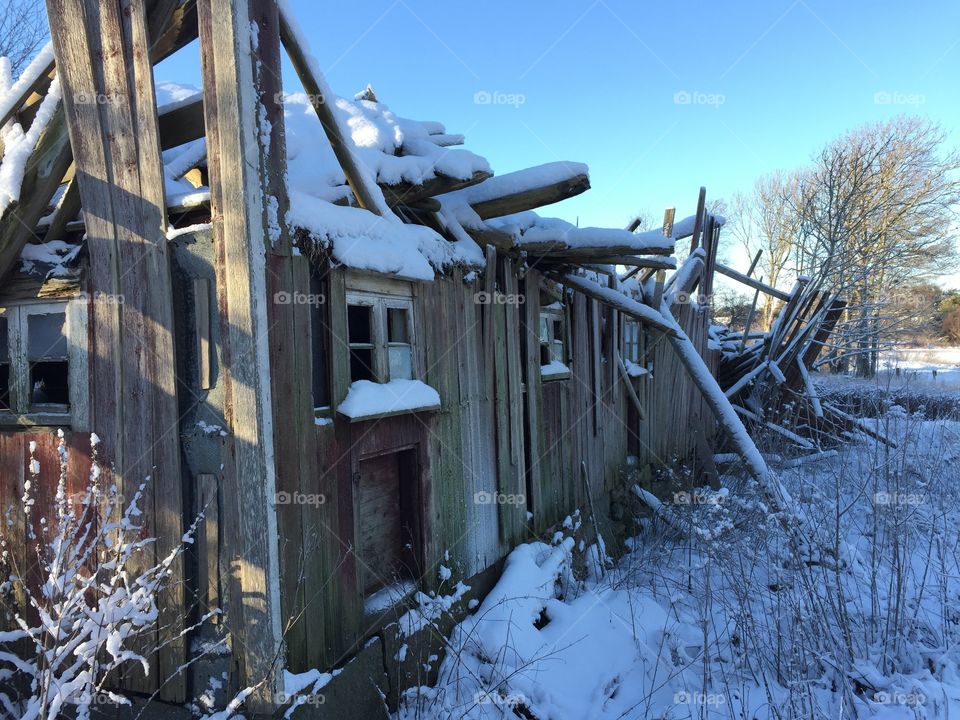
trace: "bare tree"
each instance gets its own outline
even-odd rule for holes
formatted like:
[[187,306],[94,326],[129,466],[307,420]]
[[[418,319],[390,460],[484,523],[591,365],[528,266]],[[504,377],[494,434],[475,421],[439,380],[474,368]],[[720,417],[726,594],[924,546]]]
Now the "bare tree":
[[960,199],[960,154],[943,151],[946,135],[940,127],[920,117],[899,117],[890,121],[859,128],[833,142],[815,156],[813,164],[799,176],[796,192],[790,194],[789,210],[798,220],[799,233],[795,245],[798,269],[813,277],[807,292],[826,291],[843,295],[848,303],[839,344],[833,348],[841,367],[854,358],[858,374],[871,375],[876,369],[879,350],[897,328],[887,311],[900,297],[903,284],[950,272],[958,265],[951,231]]
[[[734,200],[736,221],[733,225],[734,236],[751,258],[760,250],[762,254],[755,275],[761,276],[768,285],[777,286],[789,272],[797,270],[796,246],[800,233],[799,216],[792,210],[799,183],[798,175],[775,172],[757,179],[751,194],[738,194]],[[769,328],[777,309],[773,299],[766,298],[757,321],[761,328]]]
[[44,3],[39,0],[0,0],[0,57],[8,58],[13,79],[15,79],[34,56],[47,37],[49,32]]

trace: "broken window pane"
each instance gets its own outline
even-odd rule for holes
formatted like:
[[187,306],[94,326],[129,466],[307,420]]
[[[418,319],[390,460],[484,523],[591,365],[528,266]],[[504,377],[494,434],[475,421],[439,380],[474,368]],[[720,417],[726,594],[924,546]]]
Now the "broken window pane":
[[391,345],[389,348],[389,363],[390,379],[412,379],[412,350],[410,345]]
[[387,308],[388,326],[388,342],[409,344],[408,311],[403,308]]
[[69,405],[68,366],[67,361],[44,361],[31,363],[30,368],[31,398],[31,405],[44,404],[58,404]]
[[65,335],[65,313],[49,313],[47,314],[32,314],[27,316],[28,326],[28,358],[32,360],[48,358],[67,358],[67,343]]
[[358,305],[348,305],[348,325],[349,343],[354,344],[369,344],[373,342],[372,337],[372,308],[368,306]]

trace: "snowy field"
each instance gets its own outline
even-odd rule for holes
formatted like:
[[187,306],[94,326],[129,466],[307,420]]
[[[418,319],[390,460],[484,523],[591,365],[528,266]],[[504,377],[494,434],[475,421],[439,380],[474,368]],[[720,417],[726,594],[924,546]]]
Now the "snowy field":
[[512,551],[497,587],[453,633],[437,686],[410,690],[395,720],[471,718],[604,719],[663,718],[960,718],[960,461],[960,422],[922,420],[896,406],[874,422],[900,445],[896,450],[865,440],[821,462],[779,472],[795,503],[787,517],[772,517],[747,482],[725,478],[730,493],[696,492],[694,502],[672,506],[686,532],[650,519],[640,521],[630,551],[615,564],[600,561],[596,547],[582,548],[577,515],[549,543],[526,543]]
[[932,391],[940,390],[949,392],[960,391],[960,348],[904,348],[881,354],[880,367],[877,377],[869,380],[844,376],[831,375],[827,373],[818,373],[814,376],[817,382],[832,387],[840,385],[875,385],[896,390],[910,388]]

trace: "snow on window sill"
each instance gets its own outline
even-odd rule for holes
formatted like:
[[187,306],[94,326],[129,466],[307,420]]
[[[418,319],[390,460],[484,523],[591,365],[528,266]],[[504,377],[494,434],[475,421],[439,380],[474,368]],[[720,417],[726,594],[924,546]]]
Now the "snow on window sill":
[[541,366],[541,379],[544,381],[566,379],[570,377],[570,370],[566,365],[558,361],[552,361],[551,363]]
[[408,413],[439,410],[441,406],[440,397],[436,390],[419,380],[404,380],[399,379],[384,383],[377,383],[366,380],[357,381],[351,384],[347,397],[337,408],[338,413],[353,422]]

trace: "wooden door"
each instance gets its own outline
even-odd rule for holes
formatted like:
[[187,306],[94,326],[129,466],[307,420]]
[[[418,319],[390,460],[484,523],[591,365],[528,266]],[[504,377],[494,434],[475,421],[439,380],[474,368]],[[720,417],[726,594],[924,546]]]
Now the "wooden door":
[[403,543],[403,523],[400,501],[400,453],[392,453],[360,461],[357,495],[357,552],[361,586],[364,593],[368,593],[394,581],[401,567]]

